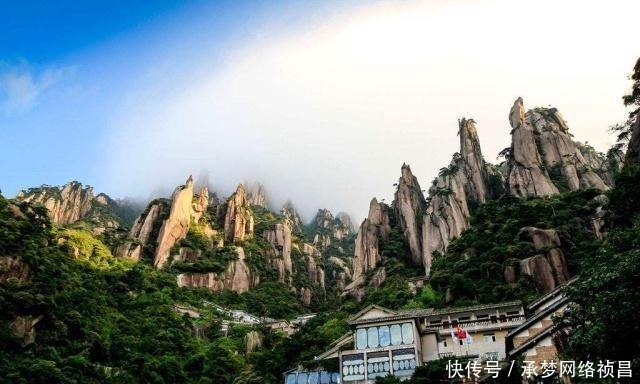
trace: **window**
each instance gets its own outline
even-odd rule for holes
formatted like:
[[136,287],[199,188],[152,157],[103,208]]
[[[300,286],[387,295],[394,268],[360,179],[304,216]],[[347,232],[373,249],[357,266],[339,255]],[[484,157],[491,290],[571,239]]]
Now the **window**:
[[459,345],[461,345],[462,347],[464,340],[462,339],[458,339]]
[[371,348],[377,348],[379,345],[378,332],[378,328],[376,327],[371,327],[370,329],[369,327],[367,331],[368,335],[368,347]]
[[296,384],[296,374],[294,373],[287,375],[286,384]]
[[391,339],[391,344],[395,346],[395,345],[399,345],[402,344],[402,335],[401,328],[399,324],[395,324],[390,327]]
[[520,313],[517,311],[509,311],[508,310],[507,315],[512,316],[518,315]]
[[317,372],[312,372],[314,373],[310,373],[308,379],[308,384],[319,384],[319,373]]
[[481,314],[476,316],[477,320],[487,320],[489,316],[488,314]]
[[442,324],[442,320],[433,320],[428,323],[432,326],[437,326]]
[[406,323],[402,325],[402,340],[404,344],[412,344],[414,341],[413,328],[411,323]]
[[298,375],[297,382],[299,384],[307,384],[307,374],[305,373],[301,373]]
[[447,347],[448,345],[446,339],[445,341],[444,339],[442,343],[443,347]]
[[356,341],[357,349],[365,349],[367,346],[367,330],[363,328],[361,328],[356,330]]
[[469,319],[471,318],[467,316],[465,317],[460,317],[458,320],[458,321],[463,322],[471,320]]
[[384,325],[386,326],[382,326],[378,328],[379,336],[379,342],[380,346],[385,347],[390,345],[390,333],[389,326]]
[[496,342],[496,337],[494,333],[486,333],[488,334],[484,334],[483,338],[485,343],[492,343]]

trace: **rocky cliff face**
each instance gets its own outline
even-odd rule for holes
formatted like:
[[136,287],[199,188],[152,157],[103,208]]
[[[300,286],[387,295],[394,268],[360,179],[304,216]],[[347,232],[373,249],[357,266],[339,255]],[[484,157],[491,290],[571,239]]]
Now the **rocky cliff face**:
[[114,255],[138,261],[142,255],[143,248],[152,242],[157,240],[157,236],[164,220],[169,213],[171,202],[164,199],[157,199],[152,201],[138,218],[134,222],[129,232],[127,240],[115,249]]
[[[429,275],[434,252],[443,252],[447,247],[451,239],[458,236],[468,227],[471,207],[484,203],[501,190],[501,175],[485,162],[481,150],[475,122],[471,119],[462,118],[459,122],[460,152],[455,154],[449,166],[442,169],[429,190],[428,206],[423,219],[422,232],[422,240],[424,249],[423,260],[426,275]],[[491,178],[496,182],[490,183]]]
[[400,176],[392,205],[394,211],[394,215],[408,242],[412,260],[417,264],[423,264],[422,233],[423,216],[426,210],[426,202],[421,188],[416,178],[412,173],[409,165],[403,164]]
[[263,237],[272,247],[268,253],[270,262],[278,272],[279,280],[287,284],[291,284],[291,279],[293,272],[293,265],[291,257],[291,225],[287,219],[285,222],[276,224],[275,229],[264,231]]
[[61,187],[42,186],[22,191],[16,196],[17,200],[43,205],[49,212],[52,222],[59,226],[69,225],[82,220],[91,226],[92,230],[95,235],[101,234],[108,230],[112,230],[124,226],[128,226],[137,213],[138,209],[135,204],[128,201],[116,201],[103,193],[95,195],[91,186],[84,186],[76,180]]
[[16,199],[44,205],[50,213],[52,221],[58,225],[62,225],[71,224],[87,216],[92,207],[92,203],[94,199],[93,188],[89,186],[84,187],[81,183],[74,181],[60,187],[49,187],[33,188],[29,190],[20,192]]
[[233,290],[238,293],[243,293],[256,286],[259,282],[259,277],[252,274],[250,269],[245,260],[244,248],[236,247],[238,258],[227,266],[226,270],[220,274],[212,272],[206,273],[185,273],[177,275],[177,282],[180,287],[204,287],[209,289],[214,292],[219,292],[225,289]]
[[565,257],[561,248],[561,242],[556,230],[552,229],[543,229],[532,227],[524,227],[520,232],[531,239],[538,254],[524,259],[515,265],[508,265],[505,269],[505,281],[510,284],[515,283],[520,275],[529,275],[545,293],[553,290],[554,288],[567,282],[570,277]]
[[596,170],[592,167],[597,163],[601,165],[603,160],[592,153],[586,159],[580,144],[573,141],[569,133],[567,123],[556,108],[538,108],[524,112],[524,106],[522,98],[518,98],[511,110],[509,119],[513,130],[510,164],[508,179],[509,190],[517,196],[528,197],[546,196],[559,193],[559,186],[563,189],[572,191],[580,189],[591,188],[606,190],[611,187],[604,180],[612,178],[605,175],[601,176],[598,172],[606,174],[608,170],[601,168]]
[[254,220],[252,212],[247,199],[244,186],[241,183],[237,188],[235,192],[227,201],[227,208],[224,223],[225,240],[232,242],[245,239],[245,237],[250,237],[253,233]]
[[370,203],[368,216],[362,223],[359,229],[355,242],[355,248],[353,266],[353,285],[363,284],[362,280],[365,272],[375,269],[381,260],[380,241],[388,237],[391,230],[391,208],[384,203],[378,202],[376,198],[373,198]]
[[280,212],[280,214],[286,218],[289,222],[293,233],[301,233],[303,224],[299,215],[292,202],[288,200],[283,206]]
[[193,197],[192,210],[192,215],[195,222],[198,222],[203,215],[207,210],[209,203],[209,198],[210,200],[208,188],[206,186],[201,188],[199,193]]
[[334,217],[332,213],[326,209],[319,209],[316,215],[310,225],[310,230],[313,237],[313,244],[321,250],[325,250],[333,244],[347,237],[352,234],[352,230],[350,217],[345,213],[341,213],[338,217]]
[[162,268],[168,259],[171,248],[175,245],[177,241],[185,237],[188,231],[192,212],[193,188],[193,178],[190,176],[184,185],[177,187],[172,196],[171,206],[168,218],[163,223],[158,236],[156,251],[154,257],[154,266],[158,268]]
[[508,176],[508,183],[510,191],[517,196],[526,197],[545,196],[560,193],[551,180],[547,171],[543,165],[542,160],[536,144],[536,133],[532,124],[531,119],[526,116],[522,98],[518,98],[515,102],[509,114],[509,120],[512,128],[511,165]]
[[248,190],[247,197],[248,203],[253,206],[258,206],[267,209],[267,202],[266,191],[263,185],[259,183],[253,183]]

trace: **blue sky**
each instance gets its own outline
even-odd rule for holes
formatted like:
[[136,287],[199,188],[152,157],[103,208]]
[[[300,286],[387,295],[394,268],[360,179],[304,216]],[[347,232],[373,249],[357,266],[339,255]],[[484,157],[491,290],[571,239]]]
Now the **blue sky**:
[[118,106],[139,87],[152,80],[153,67],[172,67],[169,75],[177,79],[196,76],[199,60],[206,58],[207,66],[223,59],[230,46],[260,31],[261,26],[278,15],[295,13],[302,7],[292,2],[279,2],[276,9],[271,2],[245,1],[193,1],[162,0],[158,1],[3,1],[3,10],[0,14],[0,101],[0,157],[3,167],[0,177],[0,187],[5,195],[12,196],[21,189],[46,183],[56,185],[75,179],[101,187],[105,158],[104,138],[110,134],[110,120]]
[[640,1],[626,0],[582,2],[578,18],[573,3],[540,0],[272,1],[157,1],[2,1],[0,46],[0,188],[5,196],[13,196],[21,189],[43,184],[60,185],[75,179],[116,197],[148,198],[168,194],[190,174],[226,196],[240,182],[260,181],[265,184],[275,208],[290,197],[308,217],[320,206],[364,216],[371,196],[390,199],[403,162],[409,163],[425,188],[458,148],[457,119],[462,116],[476,119],[485,157],[490,162],[510,141],[507,116],[514,99],[522,95],[526,107],[555,105],[564,115],[574,136],[604,152],[614,141],[606,128],[626,118],[620,98],[629,88],[628,76],[638,56],[634,15],[640,14]]

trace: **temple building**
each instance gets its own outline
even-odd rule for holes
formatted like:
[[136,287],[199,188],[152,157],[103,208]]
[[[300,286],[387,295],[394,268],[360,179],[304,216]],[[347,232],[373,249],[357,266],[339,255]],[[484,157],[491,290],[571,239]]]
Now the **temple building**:
[[350,384],[369,384],[374,382],[377,377],[391,375],[402,378],[410,377],[417,367],[441,358],[486,361],[505,361],[507,357],[505,340],[508,333],[523,324],[525,320],[524,309],[519,301],[436,310],[431,308],[395,311],[375,305],[367,307],[349,319],[351,331],[333,343],[330,349],[315,359],[320,360],[334,360],[339,372],[309,372],[302,370],[293,370],[285,373],[285,384],[333,384],[332,378],[339,378],[339,383]]

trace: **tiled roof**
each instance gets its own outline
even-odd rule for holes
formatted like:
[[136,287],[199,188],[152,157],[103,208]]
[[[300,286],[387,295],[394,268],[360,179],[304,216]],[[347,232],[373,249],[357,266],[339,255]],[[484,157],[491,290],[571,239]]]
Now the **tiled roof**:
[[429,315],[436,315],[456,313],[489,309],[509,307],[513,306],[522,305],[521,301],[518,300],[514,301],[504,302],[500,303],[484,304],[462,307],[451,307],[440,309],[434,311]]

